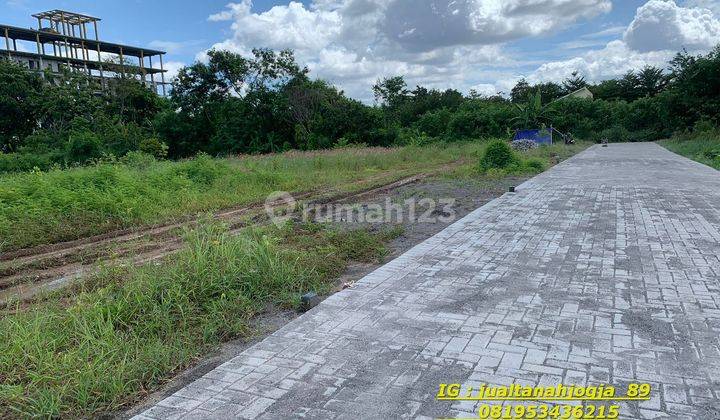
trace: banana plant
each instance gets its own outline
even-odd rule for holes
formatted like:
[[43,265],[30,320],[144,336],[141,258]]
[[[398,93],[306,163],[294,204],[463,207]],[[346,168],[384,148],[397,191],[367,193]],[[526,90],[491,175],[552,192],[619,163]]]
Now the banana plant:
[[517,125],[523,128],[535,127],[551,123],[551,120],[554,115],[554,110],[548,107],[548,105],[543,105],[540,90],[538,89],[536,93],[530,95],[527,102],[522,104],[515,104],[518,114],[516,117],[512,118],[512,121]]

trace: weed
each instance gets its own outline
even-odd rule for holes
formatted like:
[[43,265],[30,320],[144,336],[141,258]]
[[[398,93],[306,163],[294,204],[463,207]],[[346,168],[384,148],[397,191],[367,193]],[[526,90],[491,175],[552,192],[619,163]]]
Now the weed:
[[364,187],[354,182],[372,179],[374,183],[390,182],[401,177],[431,170],[477,152],[482,146],[476,143],[394,148],[346,148],[321,152],[293,152],[263,156],[217,159],[204,155],[181,162],[156,161],[148,155],[136,153],[119,162],[62,170],[38,171],[0,176],[0,236],[5,250],[74,239],[107,232],[116,229],[166,222],[182,216],[261,201],[273,191],[339,190],[348,191]]
[[197,229],[186,232],[187,248],[159,266],[150,265],[137,268],[108,268],[98,274],[64,305],[48,301],[0,318],[0,417],[87,417],[100,412],[118,409],[136,400],[178,370],[187,366],[210,347],[230,338],[249,334],[251,330],[248,321],[268,304],[291,308],[297,305],[301,294],[310,290],[326,294],[333,286],[332,280],[351,261],[379,261],[386,253],[383,242],[398,232],[338,231],[319,225],[301,225],[278,228],[248,229],[233,237],[222,224],[204,222]]
[[710,126],[708,122],[698,123],[694,132],[676,135],[671,139],[660,141],[659,144],[671,151],[679,154],[714,168],[720,170],[720,129]]

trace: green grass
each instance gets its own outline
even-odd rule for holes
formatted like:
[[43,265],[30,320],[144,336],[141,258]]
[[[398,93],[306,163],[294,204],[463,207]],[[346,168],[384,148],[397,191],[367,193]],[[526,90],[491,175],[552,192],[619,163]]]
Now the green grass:
[[295,152],[257,157],[214,159],[204,156],[181,162],[151,162],[106,164],[65,170],[5,175],[0,177],[0,250],[8,250],[90,236],[121,228],[165,222],[181,216],[261,201],[270,193],[277,190],[296,192],[317,189],[326,190],[332,188],[342,190],[356,188],[348,183],[373,177],[387,181],[433,169],[477,152],[481,145],[476,143],[395,148],[356,148],[304,153]]
[[484,147],[479,149],[473,159],[472,164],[462,165],[447,173],[446,176],[458,178],[482,179],[495,180],[510,176],[518,176],[522,177],[535,175],[564,160],[584,150],[594,143],[581,141],[574,144],[568,145],[562,144],[548,145],[544,145],[528,151],[522,152],[514,152],[515,158],[513,162],[505,168],[484,168],[482,164],[482,159],[485,149]]
[[[54,293],[26,307],[8,309],[0,316],[0,417],[87,417],[127,407],[224,340],[251,335],[252,318],[269,305],[295,308],[301,294],[312,289],[322,294],[331,291],[337,278],[351,261],[378,262],[387,254],[385,243],[400,233],[397,229],[378,232],[363,230],[342,231],[323,225],[311,224],[249,228],[234,236],[229,234],[226,226],[203,219],[198,228],[185,233],[187,248],[157,265],[107,268],[71,289]],[[162,162],[127,165],[103,165],[87,168],[1,177],[3,232],[11,234],[9,244],[17,246],[67,237],[71,232],[57,225],[68,223],[83,231],[74,236],[134,223],[147,223],[178,215],[263,199],[266,193],[275,189],[296,190],[325,187],[346,188],[349,181],[372,178],[379,174],[390,178],[426,170],[463,158],[466,163],[442,175],[492,180],[479,172],[479,160],[485,146],[481,142],[445,146],[387,149],[356,149],[235,159],[214,160],[204,157],[182,163]],[[538,159],[545,166],[583,149],[586,145],[542,147],[520,157]],[[25,228],[10,223],[22,219],[22,209],[30,210]]]
[[326,294],[333,286],[332,279],[338,276],[350,261],[379,261],[386,253],[384,242],[398,234],[397,230],[375,233],[363,230],[341,231],[318,225],[289,226],[285,228],[248,229],[238,236],[230,236],[223,225],[207,222],[187,234],[188,247],[174,258],[158,266],[150,265],[138,268],[108,268],[88,281],[83,290],[7,314],[0,319],[0,417],[67,417],[88,416],[121,408],[134,401],[223,340],[246,335],[250,332],[249,320],[268,304],[295,308],[301,294],[310,290]]
[[714,168],[720,171],[720,131],[716,130],[707,130],[690,134],[678,135],[671,139],[659,141],[659,144],[671,151],[699,162]]
[[[140,158],[126,163],[102,164],[88,167],[0,176],[0,251],[4,251],[80,238],[108,232],[117,229],[168,222],[184,216],[262,201],[270,193],[277,190],[294,192],[332,189],[342,191],[357,189],[368,184],[351,184],[357,181],[372,180],[376,184],[435,169],[464,158],[466,162],[465,172],[475,165],[485,143],[469,142],[392,148],[353,148],[314,152],[291,152],[267,156],[217,159],[204,156],[180,162],[148,162]],[[533,156],[546,160],[551,153],[565,154],[577,152],[578,146],[552,146],[529,152]]]

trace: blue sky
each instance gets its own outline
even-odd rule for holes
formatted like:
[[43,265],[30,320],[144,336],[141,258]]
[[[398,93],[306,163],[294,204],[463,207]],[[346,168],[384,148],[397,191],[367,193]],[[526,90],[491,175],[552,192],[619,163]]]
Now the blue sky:
[[703,53],[720,41],[720,0],[632,0],[628,1],[586,0],[310,0],[300,3],[272,0],[240,0],[228,5],[227,0],[177,0],[170,2],[157,0],[103,1],[71,0],[1,0],[4,4],[1,22],[17,26],[35,26],[30,14],[51,9],[64,9],[101,17],[100,35],[104,40],[166,50],[166,60],[173,71],[202,57],[202,52],[214,46],[247,54],[252,47],[293,48],[301,62],[309,66],[314,75],[330,80],[353,96],[368,101],[372,82],[380,77],[401,74],[411,83],[441,88],[474,89],[482,93],[506,92],[521,76],[534,80],[560,80],[576,69],[591,80],[600,80],[646,64],[661,65],[680,47]]

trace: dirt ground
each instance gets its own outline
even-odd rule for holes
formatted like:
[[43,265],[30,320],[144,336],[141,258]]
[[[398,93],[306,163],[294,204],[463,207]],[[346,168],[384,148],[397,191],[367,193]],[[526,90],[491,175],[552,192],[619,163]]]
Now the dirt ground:
[[[408,216],[410,206],[415,206],[416,216],[428,215],[421,221],[407,217],[390,219],[390,223],[346,218],[342,220],[328,216],[320,210],[326,217],[319,220],[332,223],[341,228],[353,229],[363,227],[373,230],[402,225],[402,234],[388,244],[390,254],[385,258],[386,262],[400,255],[412,247],[437,233],[455,221],[488,202],[508,191],[508,187],[520,184],[525,179],[519,178],[508,178],[497,180],[450,179],[440,177],[433,177],[385,191],[364,196],[361,200],[351,199],[345,202],[359,213],[367,209],[386,206],[389,202],[402,207],[401,213]],[[148,396],[139,404],[123,413],[116,413],[115,417],[128,418],[141,412],[219,365],[232,358],[300,315],[298,312],[273,308],[267,308],[266,312],[254,320],[255,333],[252,337],[230,341],[223,344],[216,350],[200,360],[192,367],[180,373],[157,391]],[[354,264],[336,281],[336,291],[350,285],[383,264]],[[450,207],[431,205],[441,200],[455,200]]]
[[[141,227],[112,232],[106,234],[65,242],[12,251],[0,254],[0,307],[12,307],[17,302],[24,304],[31,301],[44,299],[52,292],[82,283],[85,278],[94,273],[104,264],[119,265],[129,264],[140,265],[160,260],[177,252],[185,246],[182,237],[183,229],[194,227],[203,215],[190,215],[180,220],[156,226]],[[326,191],[308,191],[293,194],[293,200],[310,200],[328,202],[368,197],[425,179],[432,174],[421,174],[398,179],[392,182],[392,174],[382,174],[375,178],[371,177],[346,186],[350,192]],[[251,225],[267,222],[266,208],[283,207],[284,202],[252,203],[251,204],[222,210],[211,215],[213,219],[229,224],[232,233]],[[448,169],[457,165],[451,164]]]

